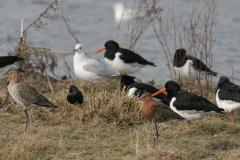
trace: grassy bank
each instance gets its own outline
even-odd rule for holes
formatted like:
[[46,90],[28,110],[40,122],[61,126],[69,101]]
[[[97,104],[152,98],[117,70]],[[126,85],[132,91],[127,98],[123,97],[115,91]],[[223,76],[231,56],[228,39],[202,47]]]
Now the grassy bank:
[[[51,94],[51,90],[47,81],[34,81],[30,78],[26,80],[30,85],[35,87],[47,97],[51,97],[53,102],[59,107],[58,109],[40,108],[35,108],[29,109],[31,123],[30,134],[24,134],[25,116],[22,107],[9,98],[8,103],[5,107],[0,109],[0,159],[239,159],[240,155],[239,149],[240,145],[239,137],[240,133],[240,127],[238,123],[240,120],[240,109],[234,112],[235,125],[228,124],[231,121],[229,112],[226,115],[212,114],[204,118],[192,122],[190,130],[186,132],[186,121],[179,121],[177,120],[159,124],[159,143],[155,144],[155,130],[154,125],[144,120],[139,109],[139,104],[121,105],[126,101],[131,100],[124,97],[124,93],[119,90],[119,81],[114,81],[104,84],[95,85],[95,92],[90,94],[91,84],[75,80],[71,80],[52,82],[54,93]],[[82,91],[85,98],[84,104],[80,106],[75,106],[68,104],[66,100],[67,88],[70,84],[74,84]],[[2,104],[6,95],[6,91],[2,89],[1,94]],[[214,97],[214,93],[210,93],[209,99],[215,103]],[[1,82],[2,88],[6,88],[3,82]]]

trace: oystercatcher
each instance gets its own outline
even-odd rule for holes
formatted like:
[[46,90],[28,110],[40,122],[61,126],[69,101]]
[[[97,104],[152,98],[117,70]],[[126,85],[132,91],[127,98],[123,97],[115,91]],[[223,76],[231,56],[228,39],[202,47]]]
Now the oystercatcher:
[[8,74],[1,78],[0,79],[10,78],[11,79],[9,85],[8,84],[8,89],[9,93],[14,100],[18,103],[24,107],[24,109],[26,116],[26,122],[25,131],[26,133],[29,126],[30,120],[28,115],[27,108],[31,107],[35,107],[39,106],[44,107],[59,108],[51,102],[45,97],[40,93],[33,87],[24,82],[20,81],[20,76],[18,70],[14,69],[9,71]]
[[161,102],[155,101],[154,101],[151,93],[147,92],[146,92],[142,94],[142,95],[139,99],[129,102],[125,102],[128,103],[132,103],[140,100],[144,101],[144,102],[141,107],[141,111],[145,118],[150,121],[155,123],[156,131],[156,135],[158,141],[158,131],[156,122],[157,123],[164,122],[169,120],[178,119],[185,119],[177,113],[172,110],[169,106]]
[[[85,53],[84,47],[82,44],[78,44],[74,47],[76,48],[72,51],[75,51],[74,60],[74,66],[75,74],[83,80],[89,81],[93,83],[104,83],[112,79],[117,78],[121,78],[121,74],[117,71],[107,66],[99,61],[92,59],[87,57]],[[93,89],[93,84],[92,86],[92,91]]]
[[14,63],[24,59],[25,58],[20,58],[16,56],[3,56],[1,57],[0,58],[0,77],[2,77],[7,73],[8,73],[9,70],[14,69],[18,69],[18,68]]
[[[125,91],[128,91],[128,97],[133,97],[134,95],[137,96],[141,96],[143,93],[148,92],[152,94],[160,90],[158,90],[158,89],[153,86],[149,85],[150,84],[135,82],[134,77],[126,75],[123,75],[121,79],[121,91],[125,86]],[[165,104],[168,105],[167,101],[165,99],[166,95],[163,93],[160,94],[154,97],[154,100],[159,101],[160,101]]]
[[200,79],[200,80],[205,78],[206,73],[210,75],[217,76],[217,72],[215,72],[210,69],[200,60],[196,58],[189,55],[186,55],[186,50],[184,49],[178,49],[175,54],[174,57],[174,61],[173,65],[176,72],[180,77],[180,78],[185,80],[189,80],[190,75],[191,76],[190,80],[193,81],[198,80],[199,77]]
[[222,108],[227,112],[231,112],[232,125],[234,123],[233,114],[233,110],[239,107],[240,107],[240,86],[234,84],[229,81],[229,78],[222,76],[221,76],[218,83],[216,91],[216,99],[217,105],[221,108]]
[[67,98],[68,102],[75,105],[82,104],[83,102],[83,96],[81,91],[74,85],[70,85],[68,89],[69,89],[69,94],[68,92]]
[[174,81],[169,81],[165,83],[165,88],[153,94],[153,96],[157,95],[165,91],[168,92],[167,97],[166,95],[166,100],[170,105],[171,109],[183,117],[188,121],[187,129],[188,131],[190,125],[190,121],[200,118],[204,117],[207,113],[215,112],[223,114],[225,114],[221,112],[225,110],[223,109],[218,107],[208,100],[207,99],[196,94],[188,91],[182,90],[181,89],[180,85]]
[[112,68],[123,74],[131,74],[139,71],[141,68],[147,66],[145,65],[150,65],[156,67],[154,63],[148,61],[143,58],[138,54],[130,50],[122,48],[120,48],[118,43],[112,40],[110,40],[105,43],[105,47],[104,47],[97,51],[92,54],[95,54],[106,49],[104,56],[106,63]]

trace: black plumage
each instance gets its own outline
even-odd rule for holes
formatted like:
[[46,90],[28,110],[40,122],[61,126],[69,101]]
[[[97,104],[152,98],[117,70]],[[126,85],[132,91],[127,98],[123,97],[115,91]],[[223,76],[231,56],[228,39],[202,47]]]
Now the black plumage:
[[[128,91],[135,88],[137,90],[134,92],[134,96],[135,95],[140,97],[143,93],[148,92],[152,94],[158,91],[158,89],[153,86],[149,85],[150,84],[135,82],[134,77],[126,75],[123,75],[121,81],[121,91],[125,86],[125,90]],[[165,97],[167,96],[163,93],[160,94],[154,97],[155,98],[159,99],[161,102],[167,105],[170,105],[166,102]]]
[[119,57],[126,63],[137,63],[143,65],[151,65],[156,67],[157,66],[153,63],[146,60],[138,54],[133,52],[133,51],[127,49],[121,48],[120,48],[118,43],[112,40],[110,40],[105,43],[106,51],[104,57],[108,59],[112,60],[115,58],[115,54],[118,52],[120,52],[122,55]]
[[83,96],[81,91],[79,91],[79,89],[74,85],[70,85],[68,89],[69,89],[69,92],[67,96],[67,99],[69,103],[74,104],[76,105],[84,103],[83,102]]
[[240,107],[240,86],[237,85],[230,82],[228,77],[221,76],[218,83],[216,91],[216,101],[219,107],[224,109],[227,112],[231,112],[232,125],[234,123],[233,114],[233,110]]
[[212,70],[205,65],[202,61],[195,57],[188,55],[186,55],[186,50],[184,49],[179,49],[177,50],[176,51],[174,57],[174,61],[173,66],[178,67],[183,67],[185,64],[187,60],[192,60],[193,62],[193,64],[192,65],[195,70],[200,71],[204,71],[209,73],[207,74],[210,74],[214,76],[217,76],[217,72],[212,71]]
[[24,59],[25,58],[20,58],[16,56],[1,56],[0,59],[0,68],[4,67],[8,65],[14,64],[16,62]]

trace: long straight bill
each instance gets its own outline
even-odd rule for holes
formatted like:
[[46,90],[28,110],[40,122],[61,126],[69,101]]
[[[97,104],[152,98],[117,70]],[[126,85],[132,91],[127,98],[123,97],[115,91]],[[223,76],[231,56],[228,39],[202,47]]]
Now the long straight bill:
[[155,96],[167,90],[165,89],[167,88],[163,88],[163,89],[151,95],[154,96]]

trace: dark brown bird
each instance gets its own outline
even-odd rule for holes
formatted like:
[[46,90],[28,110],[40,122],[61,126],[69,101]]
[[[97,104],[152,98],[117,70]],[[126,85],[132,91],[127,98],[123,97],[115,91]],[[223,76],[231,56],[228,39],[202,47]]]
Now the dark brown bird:
[[169,120],[180,119],[185,119],[175,112],[167,105],[161,102],[160,102],[153,100],[152,94],[147,92],[144,92],[141,97],[139,99],[126,103],[132,103],[140,100],[144,101],[141,107],[141,111],[145,118],[150,121],[155,123],[157,140],[158,140],[158,130],[156,122],[157,123],[164,122]]

